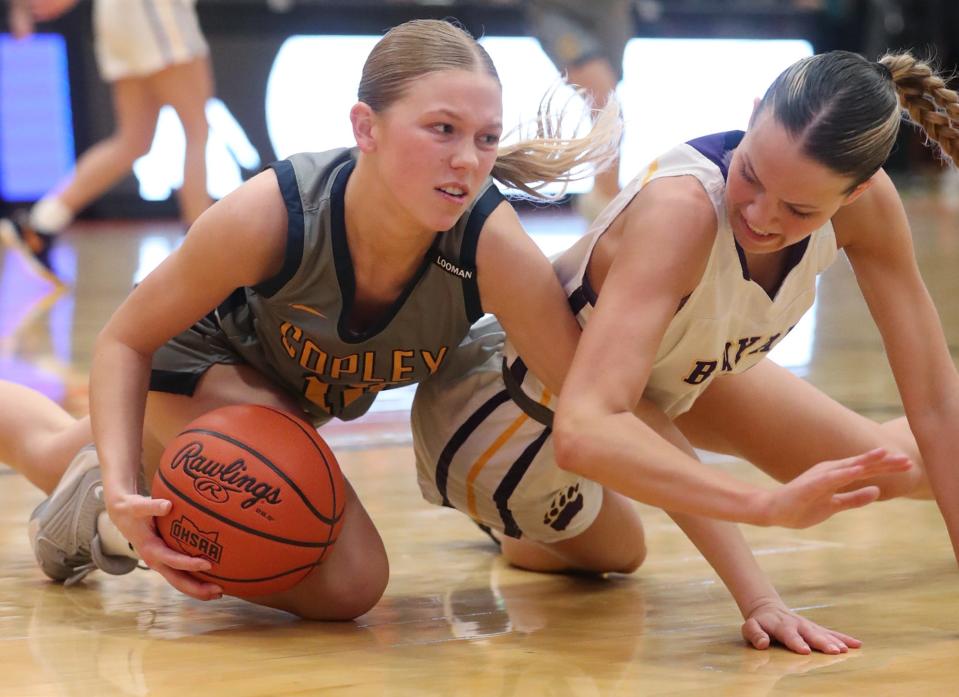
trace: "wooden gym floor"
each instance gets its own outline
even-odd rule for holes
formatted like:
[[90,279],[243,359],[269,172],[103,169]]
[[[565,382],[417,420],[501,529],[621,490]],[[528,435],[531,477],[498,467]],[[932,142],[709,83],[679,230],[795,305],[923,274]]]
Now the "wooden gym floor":
[[[202,603],[185,598],[148,571],[115,578],[98,573],[69,590],[48,582],[35,565],[27,540],[25,521],[42,496],[17,474],[0,465],[0,696],[314,695],[662,695],[942,695],[959,693],[959,576],[940,517],[932,503],[893,501],[848,513],[808,531],[750,528],[744,531],[787,604],[816,621],[864,639],[864,648],[839,657],[794,655],[777,646],[763,653],[746,647],[739,637],[740,617],[730,597],[697,552],[662,512],[643,506],[651,555],[639,573],[598,580],[534,574],[506,567],[487,538],[462,515],[422,503],[417,490],[407,423],[409,394],[386,394],[375,411],[356,424],[335,424],[323,430],[385,539],[392,566],[391,582],[379,606],[353,623],[308,623],[234,599]],[[113,223],[76,224],[57,251],[57,263],[76,279],[70,291],[59,294],[27,274],[16,257],[0,252],[0,377],[39,388],[78,414],[86,412],[86,377],[94,335],[134,282],[175,246],[180,230],[170,223]],[[902,413],[879,340],[846,264],[840,260],[823,276],[815,316],[798,328],[776,357],[844,403],[878,420]],[[956,356],[959,352],[959,208],[921,186],[907,195],[921,266]],[[560,249],[584,229],[572,213],[527,214],[527,224],[547,250]],[[747,464],[705,454],[708,461],[752,482],[765,478]]]

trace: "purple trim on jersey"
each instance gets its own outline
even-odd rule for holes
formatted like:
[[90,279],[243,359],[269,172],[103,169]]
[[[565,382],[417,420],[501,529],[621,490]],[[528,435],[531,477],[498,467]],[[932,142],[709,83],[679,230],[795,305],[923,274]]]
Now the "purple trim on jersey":
[[745,134],[743,131],[729,131],[708,135],[691,140],[686,143],[719,167],[725,181],[728,177],[728,169],[733,150],[737,147]]
[[741,268],[743,279],[746,281],[751,281],[751,275],[749,271],[747,262],[744,250],[734,237],[734,242]]
[[803,258],[808,247],[811,235],[802,239],[786,248],[786,259],[780,281],[773,290],[766,292],[771,300],[775,300],[776,295],[788,276],[795,267],[799,265]]
[[[687,141],[687,145],[692,147],[703,156],[718,167],[725,182],[728,178],[729,165],[734,151],[741,141],[745,134],[743,131],[729,131],[712,134]],[[734,238],[734,242],[740,263],[743,279],[747,281],[751,280],[744,252],[738,242]]]
[[[733,152],[740,143],[745,134],[741,131],[730,131],[705,136],[686,142],[719,168],[725,181],[728,180],[728,171]],[[809,243],[809,236],[789,247],[783,273],[780,281],[772,292],[766,292],[773,300],[790,272],[801,262]],[[734,241],[744,280],[752,281],[744,251],[734,237]]]
[[[769,298],[774,301],[777,294],[791,271],[800,264],[804,256],[810,240],[810,235],[786,248],[787,256],[779,282],[773,289],[766,291]],[[752,281],[744,251],[739,244],[734,240],[742,269],[744,281]]]

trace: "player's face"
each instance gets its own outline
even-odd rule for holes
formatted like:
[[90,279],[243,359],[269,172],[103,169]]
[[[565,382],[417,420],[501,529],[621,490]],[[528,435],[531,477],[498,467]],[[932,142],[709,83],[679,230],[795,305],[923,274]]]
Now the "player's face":
[[726,193],[726,201],[729,220],[736,239],[746,252],[767,253],[776,251],[801,240],[826,223],[850,197],[845,193],[852,182],[802,153],[799,145],[767,111],[759,115],[734,153],[729,169]]
[[438,231],[450,229],[473,200],[493,168],[502,131],[502,92],[496,80],[483,71],[443,70],[424,75],[414,81],[402,96],[380,115],[377,153],[381,172],[387,186],[413,219],[428,229]]

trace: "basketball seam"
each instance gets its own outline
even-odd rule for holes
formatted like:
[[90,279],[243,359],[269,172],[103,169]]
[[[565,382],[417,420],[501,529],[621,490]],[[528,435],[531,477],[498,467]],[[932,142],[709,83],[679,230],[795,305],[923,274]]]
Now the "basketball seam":
[[[325,465],[330,482],[330,489],[332,496],[333,511],[337,522],[342,516],[344,512],[337,513],[336,487],[333,480],[333,474],[331,466],[327,460],[326,455],[313,439],[313,435],[319,436],[315,432],[312,434],[306,431],[301,423],[285,412],[266,406],[264,408],[268,409],[281,416],[287,419],[308,436],[311,443],[322,458]],[[319,561],[322,561],[327,549],[336,541],[333,539],[334,527],[331,523],[328,529],[328,546],[321,556]],[[338,471],[339,469],[338,462],[336,464]]]
[[284,577],[307,569],[316,567],[319,564],[316,562],[312,562],[295,568],[287,570],[271,576],[245,579],[243,578],[235,578],[214,574],[210,572],[198,572],[203,576],[222,581],[234,583],[253,583],[264,582]]
[[[342,512],[337,515],[336,496],[336,487],[333,482],[333,469],[326,460],[326,455],[313,439],[314,434],[318,438],[320,437],[315,430],[308,432],[299,421],[288,414],[272,407],[264,407],[288,420],[301,431],[310,439],[310,443],[316,450],[323,459],[323,464],[326,465],[326,474],[330,481],[330,491],[333,496],[333,514],[336,516],[334,520],[338,520],[343,516]],[[330,536],[334,535],[332,525],[330,528]],[[335,463],[338,471],[340,468],[339,463]],[[342,478],[342,471],[340,475]]]
[[[311,434],[306,431],[298,420],[283,412],[268,406],[267,408],[288,420],[309,438],[311,444],[323,459],[323,464],[326,465],[326,474],[330,481],[330,490],[333,500],[333,513],[336,514],[336,485],[333,481],[333,470],[329,462],[326,461],[326,455],[313,439],[313,435],[320,437],[315,431]],[[329,545],[325,548],[317,561],[318,565],[326,555],[326,551],[332,546],[335,541],[333,538],[333,524],[327,528],[327,541]],[[344,514],[340,513],[337,517],[337,520]],[[337,471],[341,467],[336,463]],[[341,478],[343,473],[340,473]]]

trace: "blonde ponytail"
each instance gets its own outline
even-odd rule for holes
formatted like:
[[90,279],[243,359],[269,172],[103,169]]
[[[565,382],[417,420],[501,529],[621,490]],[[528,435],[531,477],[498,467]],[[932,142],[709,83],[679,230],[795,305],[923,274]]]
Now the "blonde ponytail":
[[[532,197],[550,199],[561,197],[564,192],[553,195],[544,194],[541,189],[551,183],[565,184],[591,176],[613,164],[618,156],[623,126],[619,105],[612,97],[603,109],[592,114],[592,126],[584,137],[563,137],[564,125],[570,118],[570,106],[576,100],[568,99],[557,109],[559,87],[554,87],[542,98],[533,127],[533,136],[501,148],[492,171],[493,178]],[[580,112],[579,120],[586,115]]]
[[[585,137],[563,138],[563,123],[568,117],[570,98],[559,111],[555,107],[558,87],[548,92],[541,102],[532,137],[503,147],[499,153],[491,175],[500,182],[537,198],[555,198],[539,191],[549,183],[567,183],[590,176],[616,160],[622,128],[618,104],[613,100],[595,116],[591,130]],[[488,53],[463,27],[440,20],[411,20],[392,29],[375,45],[363,67],[357,98],[379,113],[386,110],[403,95],[410,84],[423,75],[444,69],[460,69],[484,72],[500,83],[496,69]]]

